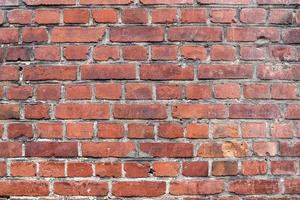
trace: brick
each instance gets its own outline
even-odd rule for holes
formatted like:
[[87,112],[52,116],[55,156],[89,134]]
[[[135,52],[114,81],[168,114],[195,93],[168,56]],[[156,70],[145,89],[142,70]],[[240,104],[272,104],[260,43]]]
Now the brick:
[[176,60],[177,58],[177,47],[173,45],[155,45],[157,46],[152,46],[151,49],[152,60]]
[[225,83],[223,84],[216,84],[214,87],[215,98],[226,99],[239,99],[240,97],[240,93],[241,89],[239,84],[233,83]]
[[29,42],[27,43],[38,42],[47,42],[48,40],[48,34],[46,29],[44,28],[23,28],[22,35],[23,42]]
[[246,195],[265,194],[275,194],[279,192],[279,185],[277,180],[266,180],[260,179],[262,180],[239,180],[231,181],[229,184],[229,191],[235,193],[235,194]]
[[264,27],[266,28],[256,27],[232,27],[227,29],[227,39],[228,41],[243,42],[253,42],[261,38],[267,39],[274,42],[277,41],[279,41],[280,35],[279,29],[278,28]]
[[277,155],[277,143],[275,142],[267,142],[261,141],[259,142],[255,142],[253,145],[253,149],[255,154],[259,156],[273,156]]
[[272,60],[279,61],[291,61],[296,60],[298,59],[296,50],[292,46],[282,45],[277,45],[275,46],[271,46],[270,49],[270,55],[272,59]]
[[92,10],[92,16],[95,22],[100,23],[116,23],[118,18],[118,13],[116,9],[112,9],[108,8],[106,9],[98,9]]
[[292,65],[287,67],[278,65],[280,66],[273,67],[269,65],[259,65],[257,71],[257,75],[259,79],[268,80],[276,79],[283,80],[300,80],[300,73],[299,68],[296,67],[298,66]]
[[0,195],[3,196],[44,196],[49,195],[49,183],[45,181],[41,181],[27,180],[26,181],[22,180],[1,180],[0,183]]
[[60,85],[54,84],[39,84],[41,85],[37,85],[36,90],[36,98],[39,100],[59,100],[61,96],[61,94]]
[[115,104],[113,110],[113,116],[118,119],[165,119],[167,116],[166,109],[166,105],[154,104]]
[[65,59],[70,60],[86,60],[88,55],[89,47],[90,46],[82,45],[68,45],[70,46],[65,46],[63,50],[64,55]]
[[148,56],[147,48],[142,46],[134,45],[130,45],[132,46],[126,46],[122,48],[123,58],[126,60],[139,61],[146,60]]
[[202,161],[196,161],[194,162],[183,162],[182,173],[182,175],[192,177],[204,177],[208,176],[208,162]]
[[296,163],[295,161],[287,160],[281,160],[279,161],[271,161],[271,173],[274,175],[295,175],[296,173]]
[[136,83],[127,83],[125,87],[126,93],[125,97],[126,99],[139,100],[143,99],[146,100],[152,99],[152,86],[150,84]]
[[253,69],[252,65],[244,64],[246,65],[235,65],[217,64],[213,65],[207,64],[203,64],[199,66],[198,71],[198,78],[201,79],[243,79],[252,78],[253,70]]
[[58,122],[54,123],[41,122],[36,125],[37,130],[37,134],[39,138],[62,138],[63,136],[63,124]]
[[135,147],[134,143],[128,142],[103,142],[99,143],[93,142],[85,142],[81,144],[82,146],[82,155],[88,157],[115,157],[119,158],[124,157],[132,157],[132,156],[135,152]]
[[7,158],[14,157],[20,157],[22,154],[22,144],[17,142],[0,142],[0,156],[3,157],[9,157]]
[[208,180],[204,181],[175,181],[170,183],[170,194],[175,195],[206,195],[222,193],[224,189],[224,182],[221,180]]
[[153,165],[154,175],[158,177],[174,177],[178,175],[179,173],[179,163],[173,162],[154,162]]
[[283,156],[287,156],[296,157],[300,155],[299,146],[300,148],[300,143],[298,142],[292,143],[290,144],[285,142],[281,142],[280,145],[279,150],[280,148],[280,155]]
[[108,119],[109,117],[109,105],[105,104],[78,104],[66,103],[64,104],[59,104],[56,106],[55,113],[56,118],[61,119]]
[[238,163],[234,161],[214,161],[212,164],[212,175],[217,176],[234,176],[238,174]]
[[0,119],[2,120],[15,119],[19,119],[20,117],[20,106],[16,104],[0,104]]
[[[76,80],[76,66],[70,65],[58,66],[60,65],[40,65],[36,66],[32,66],[24,67],[24,73],[23,71],[24,79],[25,80],[35,81],[46,80]],[[51,71],[51,73],[48,72]]]
[[141,0],[141,3],[147,5],[162,4],[168,5],[171,4],[191,4],[194,2],[191,0]]
[[131,4],[132,2],[132,0],[105,0],[101,1],[95,0],[80,0],[80,4],[87,5],[85,4],[98,5],[122,5]]
[[30,119],[48,119],[50,118],[49,113],[50,108],[48,104],[43,104],[39,103],[37,104],[31,104],[25,105],[25,118]]
[[131,123],[133,124],[128,124],[128,138],[130,138],[135,139],[154,138],[154,126],[150,124],[136,123]]
[[270,12],[269,21],[270,23],[275,24],[291,24],[293,20],[293,17],[292,10],[280,9],[272,9]]
[[182,67],[178,65],[172,64],[143,64],[141,67],[140,71],[141,75],[141,79],[146,80],[192,80],[194,77],[193,66],[188,66]]
[[31,86],[29,85],[12,85],[7,89],[7,93],[6,95],[9,100],[25,100],[31,98],[33,95],[33,90]]
[[192,139],[201,139],[201,138],[203,139],[208,138],[208,133],[209,129],[208,124],[188,124],[186,127],[186,137]]
[[227,141],[223,143],[203,143],[198,150],[198,156],[206,158],[215,158],[232,157],[236,157],[240,158],[241,157],[245,157],[248,155],[248,151],[249,151],[247,143],[243,142],[235,142]]
[[172,116],[175,118],[183,119],[192,118],[207,118],[205,119],[225,118],[226,116],[226,109],[225,105],[219,104],[192,104],[194,105],[188,104],[179,104],[172,106]]
[[86,9],[67,9],[63,10],[63,15],[64,23],[69,24],[83,24],[88,23],[89,19],[89,11]]
[[65,99],[70,100],[87,100],[92,98],[92,89],[91,85],[83,84],[69,84],[65,86]]
[[251,104],[234,104],[229,107],[229,117],[235,119],[245,118],[248,119],[271,119],[278,118],[280,114],[280,110],[278,106],[279,105],[271,104],[261,104],[257,105]]
[[300,117],[300,105],[298,104],[291,104],[287,105],[286,113],[285,114],[285,118],[290,119],[299,119]]
[[271,95],[273,99],[297,99],[298,90],[296,85],[295,84],[279,83],[273,83],[271,89]]
[[94,64],[90,65],[85,65],[81,66],[81,73],[82,79],[87,80],[94,80],[101,79],[99,80],[110,79],[135,79],[136,75],[136,68],[134,64]]
[[8,138],[13,139],[28,139],[33,137],[33,129],[31,124],[29,123],[13,123],[8,125]]
[[243,60],[249,61],[258,60],[265,60],[267,56],[266,55],[266,48],[262,47],[258,48],[253,46],[241,46],[240,49],[240,59]]
[[57,46],[39,46],[34,48],[34,56],[35,60],[48,61],[59,61],[60,59],[60,48]]
[[207,58],[207,53],[206,49],[202,46],[190,45],[183,45],[185,46],[181,46],[180,49],[181,56],[185,58],[185,59],[194,60],[206,60]]
[[166,184],[165,182],[157,181],[123,181],[121,182],[114,182],[112,185],[112,193],[114,196],[121,197],[155,197],[160,196],[164,194],[166,189]]
[[9,23],[14,24],[31,24],[32,20],[32,11],[28,10],[18,9],[13,9],[15,10],[8,11],[7,14],[7,19]]
[[212,98],[212,89],[210,85],[206,84],[189,84],[187,85],[186,86],[186,98],[189,99],[208,99]]
[[66,130],[67,138],[74,139],[85,139],[92,138],[93,134],[93,123],[86,122],[84,123],[80,123],[76,122],[78,123],[68,123],[66,126]]
[[221,41],[222,39],[222,29],[219,27],[201,27],[187,26],[184,26],[180,27],[171,27],[168,31],[168,39],[171,41],[180,41],[209,42],[214,42]]
[[107,195],[108,191],[108,184],[104,182],[100,182],[94,181],[84,180],[86,181],[60,181],[54,182],[54,193],[59,195],[78,196],[103,196]]
[[96,176],[103,177],[121,177],[122,173],[122,167],[121,163],[115,163],[109,162],[111,163],[106,162],[108,163],[97,163],[95,167],[96,167],[95,170]]
[[170,8],[156,8],[158,9],[153,9],[151,13],[152,21],[152,23],[172,23],[176,22],[176,13],[177,13],[176,9]]
[[96,84],[95,87],[96,93],[95,95],[97,99],[107,99],[116,100],[121,98],[122,93],[121,89],[121,85],[120,84],[108,83],[104,83],[100,84]]
[[11,176],[17,176],[22,177],[35,176],[36,174],[36,164],[32,162],[28,162],[16,161],[11,163]]
[[57,43],[76,42],[97,42],[101,40],[102,40],[103,36],[104,36],[105,28],[101,27],[56,27],[52,29],[51,34],[51,40],[53,43]]
[[261,8],[245,8],[241,10],[240,15],[240,21],[244,23],[265,23],[267,15],[267,13],[265,9]]
[[119,54],[119,48],[115,46],[96,46],[94,49],[93,54],[93,58],[98,61],[116,60],[118,60],[120,58]]
[[236,59],[236,52],[235,48],[231,46],[219,45],[213,45],[210,50],[211,58],[211,60],[216,61],[221,61],[219,60],[226,61],[232,61]]
[[131,24],[132,23],[134,24],[139,23],[143,24],[148,22],[148,15],[147,10],[146,10],[142,8],[128,8],[130,9],[126,9],[122,10],[122,22],[125,23]]
[[9,61],[29,61],[30,59],[31,50],[30,48],[22,47],[10,47],[7,49],[6,56],[6,60]]
[[181,9],[181,22],[184,23],[205,23],[208,17],[207,10],[205,9]]
[[144,154],[151,157],[169,157],[173,158],[188,157],[192,157],[193,152],[193,145],[188,143],[141,143],[140,146],[140,152]]
[[13,43],[17,43],[18,41],[19,36],[19,32],[17,28],[0,28],[0,43],[8,44]]
[[247,160],[242,162],[242,174],[247,176],[264,175],[267,173],[267,163],[264,161],[251,160]]
[[25,156],[28,157],[76,157],[78,154],[78,149],[77,142],[30,142],[25,144]]
[[63,162],[55,161],[43,161],[39,163],[39,175],[42,177],[64,177],[65,175],[65,164]]
[[33,0],[23,0],[26,5],[34,6],[43,5],[75,5],[76,0],[54,0],[50,1],[44,0],[37,0],[39,1]]
[[124,135],[124,128],[122,124],[116,123],[102,123],[98,124],[98,132],[97,134],[99,138],[111,139],[115,139],[122,138]]
[[1,161],[0,164],[0,177],[3,177],[7,175],[7,166],[5,161]]
[[267,133],[267,127],[266,123],[262,122],[243,122],[241,125],[241,130],[243,138],[262,138],[266,137]]
[[82,162],[68,162],[67,165],[67,175],[71,177],[88,177],[92,176],[93,173],[92,166],[90,163]]
[[156,96],[158,99],[162,99],[166,100],[171,99],[178,99],[182,98],[182,87],[181,85],[173,84],[160,84],[156,85]]
[[179,124],[175,123],[162,123],[164,124],[160,124],[158,128],[158,136],[162,138],[174,139],[175,138],[182,138],[184,133],[183,127]]
[[216,124],[212,124],[212,132],[213,138],[235,138],[239,137],[239,128],[238,124],[232,123],[214,123]]
[[300,181],[299,179],[286,179],[284,182],[285,192],[283,193],[288,194],[297,194],[299,193],[299,189]]
[[3,6],[18,6],[19,5],[19,1],[17,0],[12,0],[6,1],[8,0],[2,0],[1,2],[0,0],[0,5]]
[[271,98],[271,94],[269,85],[265,84],[248,83],[250,84],[245,84],[243,88],[244,97],[248,99],[267,99]]
[[59,24],[60,20],[60,12],[58,10],[52,9],[38,9],[36,10],[35,11],[35,17],[34,19],[35,23],[40,24]]
[[210,12],[211,21],[215,23],[235,23],[236,21],[236,11],[235,9],[225,8],[212,8]]
[[271,128],[271,134],[273,138],[292,138],[293,136],[293,124],[291,123],[274,123]]
[[299,43],[300,43],[300,41],[298,37],[297,38],[298,33],[299,35],[300,29],[296,28],[288,28],[284,30],[282,34],[283,42],[288,44]]
[[127,162],[123,164],[125,165],[124,166],[125,176],[131,178],[148,177],[150,169],[150,164],[146,162]]

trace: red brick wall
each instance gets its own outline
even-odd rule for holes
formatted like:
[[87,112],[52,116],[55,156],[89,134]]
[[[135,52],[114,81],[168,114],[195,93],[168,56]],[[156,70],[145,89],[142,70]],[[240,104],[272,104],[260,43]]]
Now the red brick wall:
[[198,200],[207,199],[262,200],[269,199],[276,200],[299,199],[300,189],[300,122],[299,84],[300,76],[300,9],[300,0],[0,0],[0,159],[0,198],[37,199],[87,199],[109,199],[161,199]]

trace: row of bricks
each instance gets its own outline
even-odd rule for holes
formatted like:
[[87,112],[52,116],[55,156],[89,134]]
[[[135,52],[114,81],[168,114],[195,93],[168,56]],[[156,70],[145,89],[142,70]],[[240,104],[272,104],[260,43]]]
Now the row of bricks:
[[44,122],[34,123],[26,122],[10,123],[6,125],[0,124],[0,139],[30,139],[34,138],[59,139],[65,138],[70,139],[90,139],[94,138],[109,139],[120,139],[126,137],[130,139],[152,139],[156,138],[175,139],[179,138],[198,139],[203,139],[242,138],[247,139],[256,138],[271,138],[289,139],[295,137],[300,138],[300,123],[294,124],[291,122],[279,122],[273,123],[246,121],[240,123],[236,122],[189,123],[184,125],[177,123],[164,122],[159,124],[149,123],[132,123],[124,124],[117,122],[102,122],[98,123],[88,122],[72,122],[64,123],[55,121],[57,122]]
[[[262,160],[245,160],[240,162],[229,160],[225,160],[213,161],[211,164],[207,161],[188,161],[178,162],[170,161],[166,162],[160,161],[155,161],[151,163],[147,161],[142,161],[138,162],[134,161],[128,161],[123,163],[119,162],[100,162],[76,161],[68,160],[67,162],[56,160],[35,162],[24,160],[25,161],[20,160],[16,161],[0,161],[0,176],[25,177],[32,177],[36,176],[43,177],[54,177],[58,178],[67,177],[92,177],[115,178],[123,177],[130,178],[161,177],[176,177],[182,175],[188,177],[228,176],[234,176],[238,175],[251,176],[264,175],[268,174],[273,175],[295,175],[299,173],[299,161],[293,160],[272,160],[269,162]],[[268,173],[268,164],[270,166],[270,170]]]
[[298,99],[299,91],[299,86],[297,84],[289,83],[244,83],[244,84],[225,82],[227,83],[217,83],[213,84],[207,83],[189,83],[185,85],[168,83],[153,84],[149,83],[127,83],[123,85],[119,83],[97,83],[93,84],[85,83],[76,83],[60,85],[61,84],[48,84],[26,85],[7,85],[4,87],[0,84],[0,100],[36,100],[41,101],[48,100],[53,101],[76,100],[118,100],[122,99],[129,100],[151,100],[155,99],[160,100],[168,100],[172,99],[180,100],[184,99],[191,100],[196,100],[201,99],[206,100],[213,99],[238,99],[242,98],[249,99],[265,99],[288,100],[294,100]]
[[12,46],[5,48],[0,48],[0,61],[38,61],[55,61],[57,62],[63,60],[72,61],[84,61],[89,60],[90,62],[97,61],[120,61],[124,60],[131,61],[145,61],[149,60],[156,61],[175,61],[185,59],[189,60],[212,61],[265,61],[298,61],[300,58],[300,48],[298,48],[286,45],[271,45],[267,47],[259,47],[252,45],[238,45],[234,46],[230,45],[213,45],[209,46],[195,45],[183,45],[178,47],[178,45],[155,45],[147,47],[136,45],[125,46],[107,45],[98,46],[78,45],[70,45],[62,47],[55,45],[38,45],[40,46],[28,47]]
[[[39,24],[81,24],[104,23],[144,24],[151,23],[199,23],[228,23],[233,24],[237,23],[252,24],[263,24],[267,22],[271,24],[291,24],[294,22],[300,25],[300,11],[289,9],[270,9],[270,11],[264,8],[243,8],[239,10],[232,8],[211,8],[210,10],[207,8],[182,8],[178,9],[174,8],[160,8],[148,9],[140,7],[141,8],[133,8],[115,9],[111,8],[97,9],[90,10],[86,8],[67,8],[63,10],[55,9],[40,9],[34,10],[17,9],[6,11],[0,11],[0,24],[8,23],[11,24],[30,24],[34,23]],[[292,13],[296,12],[296,16]]]
[[[212,104],[202,103],[192,104],[180,103],[182,104],[175,103],[171,105],[159,104],[115,104],[111,105],[106,103],[85,103],[81,104],[75,103],[62,103],[55,105],[45,104],[39,103],[22,105],[13,103],[14,104],[0,104],[0,112],[1,110],[0,120],[19,119],[25,117],[25,119],[76,119],[95,120],[122,119],[134,120],[135,119],[148,120],[153,119],[160,120],[167,119],[170,114],[174,119],[278,119],[282,118],[294,120],[300,119],[300,104],[289,104],[283,109],[277,104],[249,104],[236,103],[228,104]],[[20,113],[25,113],[24,116]]]
[[[28,6],[49,6],[53,5],[57,6],[72,5],[77,5],[78,3],[82,5],[129,5],[135,3],[139,3],[145,5],[175,5],[204,4],[209,4],[232,5],[257,5],[255,4],[262,5],[298,5],[300,1],[296,0],[256,0],[255,3],[250,0],[226,0],[228,1],[220,0],[141,0],[137,1],[131,0],[105,0],[101,1],[93,0],[55,0],[51,1],[43,0],[35,1],[37,0],[22,0],[23,3]],[[22,4],[17,0],[11,0],[9,1],[2,1],[0,5],[3,6],[18,6]]]
[[[184,81],[190,81],[196,79],[204,80],[211,79],[253,79],[254,72],[260,80],[300,80],[300,69],[298,65],[290,65],[278,64],[273,66],[269,64],[264,65],[262,64],[255,67],[251,64],[200,64],[199,67],[195,67],[191,64],[181,66],[177,64],[170,64],[172,63],[162,64],[157,64],[143,64],[137,68],[136,64],[84,64],[79,67],[75,65],[42,65],[30,66],[2,65],[0,68],[0,81],[18,81],[20,78],[20,74],[22,74],[22,81],[50,81],[48,80],[61,81],[90,80],[137,80],[167,81],[171,80]],[[78,70],[80,73],[76,74]],[[197,73],[197,79],[195,76]]]
[[134,26],[123,26],[107,27],[103,26],[91,27],[73,27],[69,26],[65,27],[53,27],[50,31],[43,27],[25,27],[21,29],[15,27],[7,28],[0,28],[0,43],[9,44],[14,44],[19,42],[19,33],[22,29],[22,35],[21,40],[26,43],[35,43],[46,42],[50,39],[51,43],[76,43],[93,42],[95,43],[103,40],[106,32],[109,36],[108,37],[111,42],[125,42],[129,43],[134,42],[162,42],[164,41],[179,42],[185,41],[190,42],[222,42],[224,37],[228,42],[253,42],[262,38],[274,42],[282,41],[287,44],[300,43],[300,40],[298,36],[300,33],[300,28],[286,28],[282,29],[279,27],[232,27],[210,26],[173,26],[166,28],[162,26]]
[[[111,200],[112,197],[159,197],[168,194],[173,196],[171,197],[161,197],[164,199],[177,199],[176,196],[190,195],[204,195],[229,194],[225,192],[228,192],[232,194],[247,195],[264,195],[287,194],[297,194],[299,190],[300,179],[285,178],[281,183],[279,179],[241,179],[226,181],[222,179],[204,179],[174,180],[170,182],[150,180],[150,181],[141,180],[137,181],[118,181],[108,182],[96,180],[64,180],[51,182],[40,180],[30,180],[26,181],[22,180],[6,180],[0,181],[0,195],[5,196],[47,196],[51,193],[56,195],[73,196],[105,196],[109,195]],[[185,197],[184,200],[203,200],[207,198],[189,198]],[[216,199],[226,199],[237,200],[240,198],[213,198]],[[296,198],[287,198],[287,200],[296,200]],[[228,187],[225,187],[225,183],[228,183]],[[252,198],[243,198],[249,200]],[[272,198],[272,200],[276,200],[276,198]]]
[[274,142],[276,141],[261,141],[247,142],[233,140],[235,141],[222,141],[218,142],[214,141],[208,142],[197,142],[196,144],[189,142],[142,142],[138,143],[130,142],[92,142],[86,141],[78,142],[74,141],[70,142],[48,141],[43,141],[25,142],[25,144],[15,141],[0,142],[0,153],[1,157],[9,158],[20,157],[46,157],[69,158],[74,157],[109,158],[133,158],[137,159],[150,158],[191,158],[195,157],[206,158],[235,158],[260,157],[280,156],[283,157],[300,157],[300,144],[299,140],[293,141],[293,143],[286,141]]

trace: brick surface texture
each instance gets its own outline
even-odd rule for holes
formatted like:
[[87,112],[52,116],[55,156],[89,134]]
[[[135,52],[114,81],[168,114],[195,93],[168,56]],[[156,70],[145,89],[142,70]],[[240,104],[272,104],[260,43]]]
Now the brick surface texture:
[[27,200],[70,200],[123,199],[146,200],[152,199],[177,200],[300,200],[300,4],[300,0],[0,0],[0,199]]

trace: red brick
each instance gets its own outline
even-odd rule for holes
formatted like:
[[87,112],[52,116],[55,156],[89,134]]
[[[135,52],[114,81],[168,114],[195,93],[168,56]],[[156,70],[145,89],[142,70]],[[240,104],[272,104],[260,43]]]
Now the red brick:
[[29,85],[12,85],[7,89],[7,93],[6,95],[9,100],[25,100],[31,98],[33,94],[33,90],[31,86]]
[[217,176],[234,176],[238,174],[238,163],[235,161],[214,161],[212,164],[212,175]]
[[175,195],[206,195],[222,193],[224,190],[224,182],[221,180],[207,180],[203,181],[175,181],[170,183],[170,194]]
[[62,11],[64,12],[63,13],[64,23],[69,24],[84,24],[89,22],[89,11],[86,9],[66,9]]
[[266,194],[277,194],[279,191],[279,184],[277,180],[265,180],[261,179],[259,180],[239,180],[231,181],[229,184],[229,191],[240,195],[247,195]]
[[280,110],[278,105],[274,104],[261,104],[257,105],[253,104],[234,104],[229,107],[229,117],[235,119],[243,118],[248,119],[271,119],[278,118],[280,114]]
[[267,27],[263,28],[259,27],[232,27],[227,29],[227,40],[229,41],[242,42],[251,41],[255,41],[259,39],[260,38],[264,38],[274,42],[277,41],[279,41],[280,35],[279,29],[277,28]]
[[96,166],[95,170],[96,176],[103,177],[121,177],[122,173],[122,167],[121,163],[115,163],[109,162],[111,163],[97,163]]
[[283,29],[282,38],[284,43],[292,44],[293,43],[300,43],[300,41],[298,37],[299,33],[300,33],[300,29],[298,28],[288,28],[284,30]]
[[118,119],[165,119],[167,116],[166,110],[166,106],[165,105],[155,104],[115,104],[113,110],[113,116]]
[[162,99],[166,100],[171,99],[178,99],[182,98],[182,87],[181,85],[173,84],[160,84],[156,85],[156,95],[157,99]]
[[20,117],[20,106],[16,104],[0,104],[0,119],[2,120],[15,119],[19,119]]
[[36,125],[37,130],[37,134],[39,138],[62,138],[63,136],[63,124],[58,122],[54,123],[41,122]]
[[108,184],[105,182],[101,182],[85,180],[83,181],[64,181],[54,182],[54,193],[59,195],[76,196],[106,196],[108,192]]
[[33,137],[33,129],[31,124],[29,123],[13,123],[8,125],[8,138],[13,139],[24,139],[24,138],[28,139]]
[[48,40],[48,34],[46,29],[44,28],[25,28],[27,27],[23,28],[22,35],[23,42],[29,42],[27,43],[38,42],[47,42]]
[[271,173],[274,175],[295,175],[296,173],[296,162],[291,160],[282,160],[278,161],[271,161]]
[[177,47],[173,45],[155,45],[157,46],[152,46],[151,49],[152,60],[176,60],[177,58]]
[[248,83],[250,84],[245,84],[243,89],[244,97],[248,99],[266,99],[271,98],[270,88],[269,85],[265,84]]
[[17,142],[0,142],[0,156],[3,157],[9,158],[12,157],[21,157],[22,155],[22,144]]
[[38,24],[59,24],[60,20],[60,12],[58,10],[54,9],[39,9],[35,10],[35,17],[34,21]]
[[140,71],[141,75],[141,79],[146,80],[192,80],[194,77],[193,66],[189,65],[189,66],[182,67],[178,65],[174,64],[143,64],[141,67]]
[[60,85],[54,84],[43,84],[41,85],[37,85],[36,90],[36,98],[39,100],[59,100],[61,96]]
[[33,0],[24,0],[24,3],[27,5],[33,6],[44,5],[75,5],[76,1],[77,0],[53,0],[49,1],[47,0],[37,0],[39,1]]
[[50,118],[49,113],[50,108],[48,104],[44,104],[38,103],[40,104],[33,104],[25,105],[25,118],[30,119],[48,119]]
[[16,43],[18,42],[19,34],[18,29],[16,28],[0,28],[0,42],[6,44]]
[[300,119],[300,105],[298,104],[290,104],[288,105],[287,106],[286,112],[285,114],[285,118],[290,119]]
[[152,87],[150,84],[140,83],[127,83],[125,86],[125,90],[126,92],[125,97],[126,99],[137,100],[143,100],[141,99],[147,100],[152,99]]
[[280,148],[280,154],[281,156],[285,156],[298,157],[300,154],[300,143],[298,142],[293,143],[281,142],[280,145],[279,150]]
[[226,99],[236,99],[240,98],[240,94],[241,88],[240,90],[240,85],[236,83],[226,83],[222,84],[216,84],[214,87],[215,98]]
[[272,98],[277,99],[297,99],[298,90],[296,85],[295,84],[279,83],[274,83],[273,85],[272,83],[271,92]]
[[212,98],[212,89],[210,85],[206,84],[189,84],[187,85],[186,86],[186,98],[189,99],[208,99]]
[[165,5],[174,4],[191,4],[194,2],[191,0],[141,0],[141,3],[147,5],[162,4],[167,4]]
[[104,0],[100,1],[96,0],[80,0],[80,4],[87,5],[85,4],[100,5],[112,5],[110,4],[115,5],[113,4],[118,5],[124,5],[132,3],[133,0]]
[[188,124],[186,128],[186,137],[192,139],[201,139],[201,138],[203,139],[208,138],[208,133],[209,129],[208,124]]
[[0,177],[3,177],[7,175],[7,169],[6,162],[5,161],[1,161],[0,164]]
[[258,48],[254,46],[241,46],[240,49],[240,59],[243,60],[251,61],[254,60],[265,60],[266,58],[266,48],[262,47]]
[[180,49],[181,57],[182,55],[185,59],[196,60],[206,60],[207,58],[207,53],[206,49],[202,46],[188,45],[183,45],[185,46],[181,46]]
[[92,166],[90,163],[82,162],[71,162],[67,163],[67,175],[70,177],[88,177],[92,176],[93,173]]
[[31,48],[23,47],[10,47],[7,49],[6,56],[6,60],[9,61],[28,61],[30,60]]
[[36,164],[32,162],[16,161],[11,163],[11,176],[20,176],[20,177],[35,176],[36,174]]
[[97,134],[99,138],[112,139],[118,139],[123,137],[124,135],[124,128],[122,124],[116,123],[102,123],[98,124],[98,132]]
[[94,59],[98,61],[116,60],[118,60],[120,58],[119,53],[120,55],[119,48],[116,46],[97,46],[94,48],[93,57]]
[[59,27],[54,27],[51,32],[51,40],[53,43],[72,42],[97,42],[103,39],[105,29],[102,27]]
[[292,138],[293,136],[293,124],[291,123],[274,123],[272,126],[271,130],[271,134],[273,138]]
[[249,151],[247,143],[243,142],[235,142],[227,141],[223,143],[203,143],[198,150],[198,156],[206,158],[214,158],[233,157],[238,157],[238,158],[247,156]]
[[85,65],[81,66],[81,75],[83,80],[89,80],[108,79],[135,79],[136,75],[136,68],[134,64],[92,64],[90,65]]
[[57,46],[38,46],[34,48],[34,56],[35,60],[48,61],[59,61],[60,59],[60,48]]
[[275,67],[270,65],[259,65],[257,69],[257,75],[259,79],[269,80],[273,79],[286,80],[300,80],[300,72],[299,68],[295,65],[288,66],[284,66],[280,65]]
[[63,162],[55,161],[44,161],[39,163],[39,175],[42,177],[64,177],[65,175],[65,164]]
[[187,26],[184,26],[180,27],[171,27],[168,31],[168,39],[171,41],[185,41],[204,42],[214,42],[221,41],[222,39],[222,29],[219,27],[203,27]]
[[269,142],[259,141],[261,142],[257,142],[253,143],[253,150],[256,155],[261,156],[273,156],[277,155],[277,143],[275,142]]
[[197,8],[192,9],[188,8],[190,9],[181,9],[181,22],[184,23],[205,23],[208,17],[207,10],[205,9],[195,9]]
[[128,142],[103,142],[99,143],[93,142],[85,142],[81,144],[82,148],[82,154],[83,156],[92,157],[118,157],[116,158],[125,157],[132,157],[132,156],[135,152],[135,147],[134,143]]
[[122,10],[122,22],[125,23],[131,24],[132,23],[147,23],[148,21],[148,15],[147,10],[146,10],[142,8],[128,8],[130,9],[126,9]]
[[196,161],[194,162],[183,162],[182,173],[182,175],[192,177],[204,177],[208,176],[208,162],[202,161]]
[[0,195],[3,196],[45,196],[49,195],[49,183],[45,181],[26,180],[1,180],[0,183]]
[[240,21],[244,23],[265,23],[267,15],[267,13],[265,9],[261,8],[245,8],[241,10],[240,15]]
[[127,162],[123,164],[125,165],[124,166],[125,176],[131,178],[148,177],[150,169],[150,164],[146,162]]
[[221,0],[199,0],[197,1],[203,4],[232,4],[245,5],[250,3],[250,0],[225,0],[227,1]]
[[8,11],[7,14],[7,18],[9,23],[14,24],[31,24],[32,20],[32,12],[31,10],[15,9],[14,10]]
[[166,184],[165,182],[157,181],[124,181],[122,182],[114,182],[112,185],[112,193],[114,196],[121,197],[155,197],[160,196],[164,194],[166,189]]
[[252,65],[247,64],[243,65],[235,65],[217,64],[213,65],[207,64],[203,64],[199,66],[198,73],[198,78],[201,79],[243,79],[252,78],[253,70],[253,69]]
[[226,113],[226,109],[225,105],[219,104],[179,104],[172,106],[172,114],[174,118],[178,118],[182,119],[187,118],[204,118],[208,119],[219,118],[225,118],[227,114]]
[[65,99],[70,100],[88,100],[92,98],[92,90],[91,85],[83,84],[69,84],[65,86]]
[[97,99],[107,99],[116,100],[121,98],[122,93],[121,89],[121,85],[120,84],[110,83],[103,83],[101,84],[96,84],[95,87],[95,94]]
[[211,58],[211,60],[216,61],[232,61],[236,59],[236,52],[235,48],[231,46],[219,45],[213,45],[210,50]]
[[150,124],[134,123],[132,124],[128,124],[128,138],[137,139],[155,138],[154,137],[154,126]]
[[164,124],[160,124],[158,128],[158,136],[162,138],[174,139],[175,138],[182,138],[184,133],[183,127],[179,124],[175,123],[162,123]]
[[110,30],[110,40],[113,42],[156,42],[163,41],[164,33],[163,29],[162,27],[152,26],[131,26],[129,27],[112,27]]
[[147,50],[148,51],[146,47],[135,45],[131,45],[133,46],[126,46],[122,48],[123,56],[124,59],[127,60],[139,61],[146,60],[148,56]]
[[262,122],[243,122],[241,125],[241,129],[243,137],[244,138],[262,138],[266,137],[267,133],[267,127],[266,123]]
[[179,163],[175,162],[154,162],[153,165],[154,175],[158,177],[174,177],[178,175],[179,173]]
[[113,9],[107,8],[105,9],[98,9],[92,10],[92,16],[95,22],[100,23],[116,23],[118,18],[118,13],[116,9]]
[[25,153],[26,157],[76,157],[78,154],[78,147],[77,142],[30,142],[25,144]]
[[284,193],[287,194],[299,194],[300,190],[299,187],[300,189],[299,184],[300,186],[300,179],[285,179],[284,184],[285,189]]
[[82,45],[68,45],[70,46],[65,46],[63,50],[65,59],[68,60],[86,60],[88,55],[89,47],[90,46]]
[[152,23],[174,23],[176,20],[176,13],[177,13],[176,9],[172,8],[155,8],[157,9],[153,9],[151,13],[152,21]]
[[85,139],[92,138],[93,134],[93,123],[85,122],[77,122],[75,123],[68,123],[66,126],[66,133],[68,138],[73,139]]
[[212,125],[212,132],[213,138],[235,138],[239,137],[239,128],[238,124],[232,123],[215,123],[213,124]]
[[70,104],[65,103],[67,104],[60,104],[56,105],[55,113],[56,118],[61,119],[108,119],[109,117],[109,105],[105,104],[76,104],[68,103]]
[[280,9],[272,9],[270,12],[269,21],[270,23],[275,24],[291,24],[293,20],[293,15],[292,10]]
[[267,163],[264,161],[251,160],[247,160],[242,162],[242,174],[247,176],[264,175],[267,173]]
[[283,45],[278,45],[274,46],[271,46],[269,52],[270,50],[270,55],[272,59],[272,60],[279,61],[293,61],[298,59],[297,53],[295,48],[291,46]]
[[140,150],[142,153],[152,157],[171,157],[175,158],[186,157],[192,157],[193,155],[193,144],[185,143],[141,143],[140,146]]
[[236,21],[236,10],[228,8],[212,8],[210,12],[211,21],[215,23],[235,23]]

